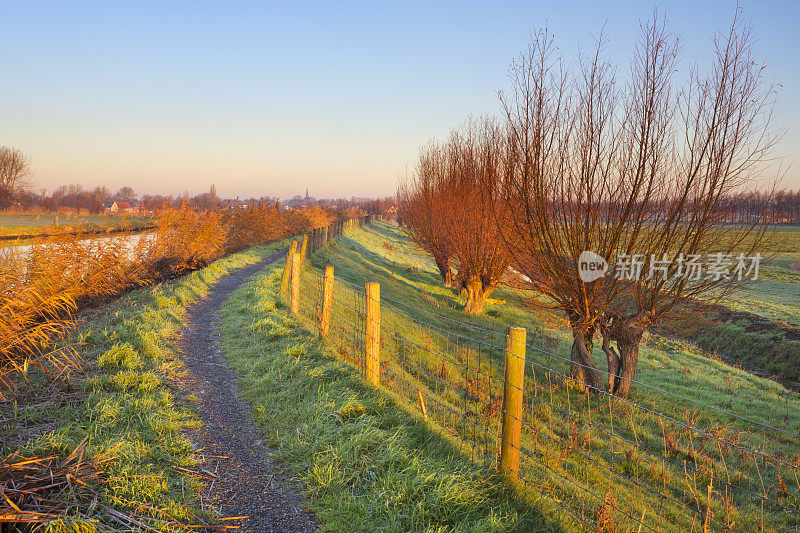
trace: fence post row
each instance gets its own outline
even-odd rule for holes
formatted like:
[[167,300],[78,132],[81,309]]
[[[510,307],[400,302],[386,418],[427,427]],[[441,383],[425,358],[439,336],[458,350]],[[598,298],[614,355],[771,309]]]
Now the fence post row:
[[365,361],[365,372],[367,380],[376,387],[380,387],[380,284],[373,282],[365,283],[366,295],[366,313],[365,350],[366,354]]
[[290,278],[291,271],[292,265],[292,258],[297,250],[298,240],[293,240],[286,258],[286,262],[282,278],[281,285],[281,293],[283,294],[287,291]]
[[302,261],[302,253],[295,253],[292,257],[292,272],[290,308],[292,313],[296,315],[299,313],[300,280],[300,269]]
[[518,479],[520,456],[522,417],[523,411],[523,384],[525,364],[526,328],[508,327],[506,335],[505,368],[505,375],[503,392],[502,435],[500,466],[501,472],[508,477],[510,481],[516,483]]

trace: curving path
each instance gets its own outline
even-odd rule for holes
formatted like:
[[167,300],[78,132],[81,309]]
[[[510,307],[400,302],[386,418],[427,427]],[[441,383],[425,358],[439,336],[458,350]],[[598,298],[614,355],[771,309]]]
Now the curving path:
[[290,472],[272,458],[270,448],[262,443],[262,438],[251,419],[251,406],[239,397],[237,385],[238,376],[229,368],[219,347],[218,325],[221,307],[233,292],[268,264],[286,256],[287,250],[283,250],[257,263],[238,270],[221,279],[210,291],[207,297],[196,304],[189,310],[188,325],[179,344],[188,372],[184,385],[187,391],[198,397],[197,408],[204,427],[186,430],[186,435],[197,448],[199,456],[205,458],[204,469],[217,474],[210,482],[208,498],[219,507],[224,517],[247,517],[238,521],[232,520],[229,525],[241,524],[238,531],[257,532],[309,532],[318,529],[313,515],[302,507],[303,499],[296,481]]

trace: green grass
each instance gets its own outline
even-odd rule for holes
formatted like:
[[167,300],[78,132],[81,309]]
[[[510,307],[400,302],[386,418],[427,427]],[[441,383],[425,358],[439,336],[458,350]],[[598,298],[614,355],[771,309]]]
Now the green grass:
[[[311,258],[316,268],[333,265],[338,279],[360,286],[367,281],[379,281],[384,304],[400,309],[413,320],[430,323],[434,328],[475,336],[475,330],[454,323],[448,318],[500,333],[508,325],[527,327],[531,344],[558,356],[528,349],[528,360],[543,366],[529,367],[526,389],[531,406],[524,422],[531,427],[523,441],[533,459],[525,465],[534,482],[553,488],[551,494],[594,521],[599,503],[568,484],[570,479],[597,490],[601,498],[607,489],[625,509],[638,517],[644,511],[647,524],[670,523],[675,531],[698,526],[699,517],[691,515],[682,504],[703,510],[707,504],[703,490],[708,482],[708,473],[759,494],[764,490],[783,505],[798,506],[800,491],[793,468],[769,466],[759,456],[725,445],[725,451],[715,449],[726,441],[777,456],[789,462],[800,460],[797,437],[759,426],[701,405],[707,405],[789,431],[796,436],[800,430],[800,397],[779,384],[753,375],[715,360],[692,344],[650,335],[641,352],[637,379],[665,392],[635,384],[631,402],[670,415],[675,423],[621,402],[609,403],[605,396],[584,396],[561,383],[557,376],[542,370],[545,366],[564,372],[569,364],[556,357],[569,358],[570,335],[554,321],[528,311],[521,304],[526,294],[502,287],[492,297],[506,301],[490,303],[482,316],[466,316],[458,310],[464,299],[442,287],[432,260],[410,242],[400,229],[387,223],[356,230]],[[397,356],[390,364],[400,367],[410,361],[434,371],[429,354],[451,349],[451,359],[482,356],[497,380],[502,377],[502,350],[454,347],[407,319],[384,312],[387,332],[397,330],[427,349],[416,349],[388,340]],[[727,507],[717,498],[711,503],[716,517],[737,523],[737,530],[757,527],[762,518],[758,500],[738,490]],[[443,405],[458,407],[458,393],[439,389],[429,380],[407,380]],[[797,527],[797,517],[767,507],[764,512],[765,530]],[[664,501],[618,476],[619,472],[678,501]],[[681,422],[701,429],[707,434],[722,438],[722,442],[682,427]],[[468,432],[469,426],[455,422],[447,429],[462,434]],[[496,427],[497,415],[482,421],[485,427]],[[779,489],[778,473],[789,487],[786,495]],[[458,365],[447,365],[447,375],[458,376]],[[597,427],[608,428],[614,423],[614,437]],[[355,323],[355,313],[339,309]],[[669,394],[684,396],[701,404],[683,400]],[[420,311],[389,302],[393,299]],[[605,360],[596,347],[595,358]],[[684,472],[684,461],[692,468]]]
[[[115,458],[106,471],[97,503],[124,512],[137,512],[158,520],[167,513],[181,522],[193,522],[190,512],[208,518],[212,515],[207,506],[202,510],[197,496],[199,487],[195,479],[173,470],[174,466],[191,468],[195,463],[193,446],[182,434],[183,428],[201,424],[192,407],[192,397],[184,394],[178,386],[184,370],[172,343],[183,327],[187,306],[207,293],[208,289],[229,272],[262,259],[286,244],[278,242],[244,251],[220,260],[205,268],[173,281],[138,290],[88,314],[74,337],[87,364],[84,372],[73,374],[67,382],[51,388],[36,374],[20,386],[20,397],[29,400],[18,405],[3,404],[0,418],[14,417],[13,425],[0,426],[3,456],[21,446],[26,454],[44,455],[68,453],[88,435],[90,456],[95,457],[110,452]],[[91,530],[95,527],[88,519],[100,519],[98,529],[120,531],[119,526],[97,507],[74,510],[71,519],[78,524],[68,531]],[[156,520],[147,523],[161,530],[172,530],[169,526]],[[64,524],[56,521],[49,529],[58,532]],[[87,519],[82,521],[79,513],[84,513]]]
[[759,274],[759,280],[728,300],[724,304],[734,310],[752,313],[779,323],[786,323],[796,326],[800,326],[800,253],[775,253],[762,262]]
[[271,445],[277,448],[277,457],[293,466],[302,477],[309,502],[326,531],[560,531],[555,519],[560,513],[551,505],[522,504],[492,470],[478,469],[434,429],[402,409],[392,397],[367,385],[352,367],[337,359],[329,347],[309,332],[286,310],[276,293],[282,268],[274,265],[234,293],[223,308],[221,345],[234,369],[240,374],[242,395],[254,406],[254,417]]
[[800,324],[800,253],[781,253],[770,257],[761,267],[759,280],[722,302],[723,306],[737,314],[712,311],[704,314],[696,324],[679,328],[674,334],[697,345],[710,354],[718,354],[728,362],[739,365],[752,372],[771,377],[796,390],[800,389]]
[[109,229],[116,229],[125,227],[134,228],[146,227],[152,224],[149,216],[129,215],[76,215],[63,214],[0,214],[0,235],[7,236],[26,236],[46,234],[57,225],[62,232],[68,226],[76,229],[79,225],[83,231],[101,231]]

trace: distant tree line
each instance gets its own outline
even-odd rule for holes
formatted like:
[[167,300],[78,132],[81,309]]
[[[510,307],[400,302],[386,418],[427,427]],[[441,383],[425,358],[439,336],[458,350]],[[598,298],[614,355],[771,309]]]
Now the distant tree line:
[[[263,196],[244,199],[224,199],[219,197],[213,183],[207,192],[191,196],[188,191],[181,195],[144,194],[139,196],[132,186],[123,186],[114,192],[106,186],[88,188],[78,184],[61,185],[48,194],[46,190],[36,190],[31,179],[32,173],[30,158],[17,148],[0,146],[0,210],[17,209],[24,211],[42,210],[53,211],[64,209],[94,213],[102,213],[112,202],[124,202],[148,212],[163,207],[179,207],[184,205],[197,210],[214,211],[246,206],[281,204],[276,198]],[[376,198],[353,198],[310,199],[298,206],[302,208],[329,207],[343,213],[349,210],[361,214],[391,215],[396,204],[395,197]]]
[[800,224],[800,188],[796,191],[786,190],[778,191],[773,193],[753,192],[744,193],[734,198],[727,199],[730,206],[730,214],[729,221],[735,223],[751,223],[763,218],[770,224]]

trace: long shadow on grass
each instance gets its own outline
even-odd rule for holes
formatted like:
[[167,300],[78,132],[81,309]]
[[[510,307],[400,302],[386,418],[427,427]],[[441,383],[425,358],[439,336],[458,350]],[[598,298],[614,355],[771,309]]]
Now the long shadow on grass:
[[[364,239],[363,230],[353,236],[342,235],[337,242],[313,255],[311,262],[318,269],[323,269],[327,266],[334,266],[336,279],[353,285],[360,290],[366,282],[379,282],[381,286],[381,297],[386,304],[416,320],[437,324],[437,320],[431,313],[437,314],[481,328],[489,327],[498,331],[503,330],[503,325],[488,315],[474,316],[463,313],[460,309],[464,302],[454,290],[443,287],[439,275],[428,268],[410,264],[406,261],[389,259],[388,255],[397,255],[393,248],[385,253],[378,253],[363,244],[359,239],[375,241],[376,247],[385,242],[391,242],[393,247],[402,248],[408,246],[408,241],[396,226],[384,223],[375,223],[369,226],[369,232],[375,234]],[[465,334],[472,331],[453,322],[448,322],[448,326],[454,333]],[[435,310],[428,312],[418,311],[435,305]],[[427,258],[419,258],[427,263]]]
[[254,414],[268,439],[278,448],[277,454],[303,470],[318,518],[332,530],[384,530],[388,531],[473,530],[566,531],[562,526],[551,522],[568,520],[553,503],[542,510],[511,489],[494,472],[473,463],[443,435],[403,409],[391,396],[368,385],[354,368],[334,356],[334,349],[309,332],[286,310],[275,293],[279,275],[267,272],[235,293],[223,308],[223,349],[242,378],[243,395],[255,406]]

